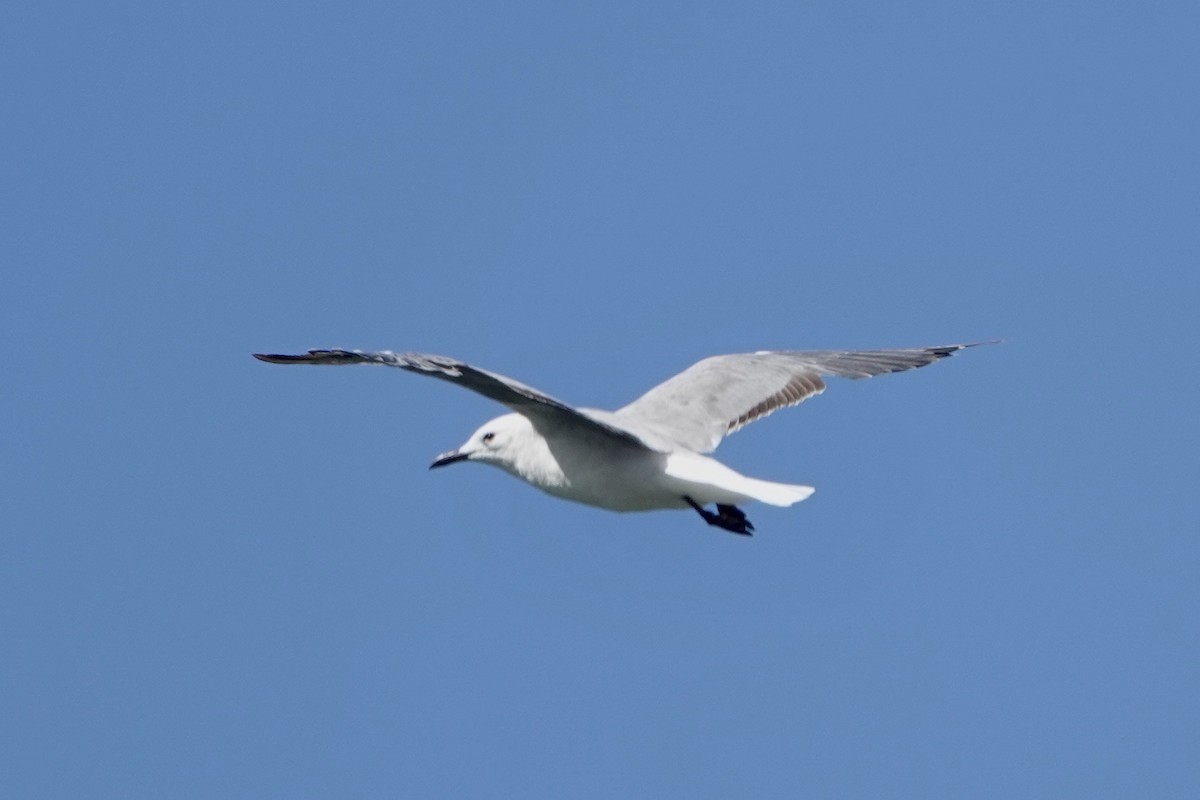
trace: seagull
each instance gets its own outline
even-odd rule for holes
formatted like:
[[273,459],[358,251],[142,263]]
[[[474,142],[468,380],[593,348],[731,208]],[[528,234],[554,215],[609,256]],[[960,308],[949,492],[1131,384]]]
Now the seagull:
[[395,367],[460,385],[512,409],[478,428],[462,446],[436,457],[429,469],[467,461],[493,465],[555,497],[620,512],[692,508],[710,525],[748,537],[755,529],[738,506],[753,501],[784,508],[806,499],[815,491],[813,487],[772,482],[744,476],[709,456],[727,435],[782,408],[794,406],[825,390],[824,376],[858,379],[925,366],[967,348],[990,342],[921,348],[847,351],[765,351],[707,357],[616,411],[577,408],[517,381],[448,357],[428,354],[338,349],[312,350],[300,355],[252,354],[268,363],[323,365],[371,364]]

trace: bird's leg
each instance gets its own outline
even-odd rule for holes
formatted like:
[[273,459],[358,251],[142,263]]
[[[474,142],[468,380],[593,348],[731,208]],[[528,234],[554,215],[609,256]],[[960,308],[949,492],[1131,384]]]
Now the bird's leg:
[[723,522],[722,526],[733,532],[750,536],[755,527],[747,519],[745,513],[735,506],[731,505],[717,504],[717,508],[719,517]]
[[709,512],[689,496],[684,495],[682,499],[690,505],[709,524],[737,534],[749,536],[755,528],[746,518],[744,512],[732,505],[717,504],[717,513]]

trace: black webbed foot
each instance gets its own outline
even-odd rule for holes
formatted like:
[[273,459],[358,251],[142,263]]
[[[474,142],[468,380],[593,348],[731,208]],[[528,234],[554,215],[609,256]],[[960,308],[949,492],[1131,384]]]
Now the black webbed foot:
[[737,534],[749,536],[755,528],[747,519],[743,511],[732,505],[717,504],[717,514],[706,510],[689,496],[682,497],[709,524]]

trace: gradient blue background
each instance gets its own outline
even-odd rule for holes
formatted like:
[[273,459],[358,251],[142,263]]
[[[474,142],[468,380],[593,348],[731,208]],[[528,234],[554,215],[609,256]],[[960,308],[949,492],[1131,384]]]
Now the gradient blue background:
[[[6,3],[0,12],[3,386],[0,472],[0,789],[6,797],[854,797],[1186,797],[1200,792],[1196,324],[1200,255],[1200,12],[1193,3],[161,3]],[[760,534],[748,540],[708,528],[691,512],[619,515],[562,502],[477,465],[427,473],[427,463],[502,409],[464,391],[389,369],[289,369],[256,363],[248,353],[337,346],[443,352],[516,377],[571,402],[613,408],[705,355],[763,348],[916,346],[1005,338],[920,372],[831,385],[825,395],[735,435],[718,455],[752,476],[816,485],[817,495],[793,509],[749,508]]]

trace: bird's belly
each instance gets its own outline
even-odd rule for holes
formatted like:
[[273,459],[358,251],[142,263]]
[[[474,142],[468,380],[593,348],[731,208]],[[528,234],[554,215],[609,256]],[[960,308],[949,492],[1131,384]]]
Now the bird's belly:
[[643,487],[632,487],[625,485],[592,485],[582,488],[570,484],[570,486],[538,487],[555,497],[609,510],[622,512],[639,511],[684,507],[685,505],[681,498],[664,492],[648,490]]
[[679,495],[668,486],[664,472],[666,455],[647,451],[597,448],[593,451],[573,452],[566,456],[556,454],[562,477],[561,481],[537,487],[556,497],[584,504],[616,511],[642,511],[658,509],[678,508],[685,505]]

